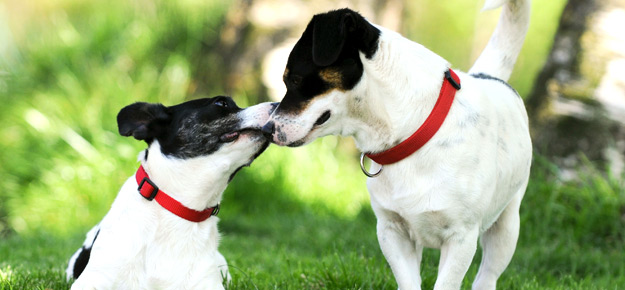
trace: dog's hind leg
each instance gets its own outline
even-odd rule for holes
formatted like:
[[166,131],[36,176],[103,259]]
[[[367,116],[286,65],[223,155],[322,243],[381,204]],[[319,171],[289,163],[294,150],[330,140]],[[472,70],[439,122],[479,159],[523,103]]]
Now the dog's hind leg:
[[420,266],[423,247],[413,243],[401,222],[396,220],[390,219],[378,214],[377,231],[378,240],[383,253],[392,270],[400,290],[409,290],[420,289],[421,282],[420,271]]
[[525,188],[524,186],[521,193],[519,192],[503,211],[495,223],[485,232],[481,236],[480,243],[483,250],[481,262],[478,273],[472,287],[475,290],[496,289],[496,283],[498,279],[510,262],[515,251],[520,226],[519,209]]
[[100,230],[99,224],[91,229],[87,234],[84,242],[82,247],[77,250],[70,259],[66,271],[66,280],[69,281],[72,279],[77,279],[81,274],[85,268],[90,258],[91,249],[98,235]]

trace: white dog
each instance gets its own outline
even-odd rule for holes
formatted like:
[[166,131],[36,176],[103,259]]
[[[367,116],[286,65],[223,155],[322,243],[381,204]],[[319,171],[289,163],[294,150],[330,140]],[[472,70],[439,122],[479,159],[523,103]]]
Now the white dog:
[[498,278],[509,264],[515,250],[519,228],[519,207],[528,182],[532,153],[527,116],[522,99],[506,82],[512,70],[528,27],[530,0],[487,0],[486,10],[504,5],[499,23],[488,45],[468,74],[460,72],[454,74],[446,60],[422,46],[382,27],[372,24],[353,10],[343,9],[314,16],[290,54],[283,78],[288,92],[262,131],[278,145],[301,146],[328,134],[353,136],[358,148],[374,161],[367,184],[373,209],[378,219],[377,236],[382,250],[401,290],[420,289],[420,265],[423,247],[440,248],[441,256],[435,289],[458,289],[472,261],[480,236],[483,254],[479,272],[472,286],[476,289],[494,289]]
[[138,103],[128,106],[121,110],[117,118],[120,134],[146,141],[149,147],[138,156],[142,167],[125,182],[110,210],[100,223],[90,231],[84,244],[71,258],[67,270],[68,278],[77,278],[71,289],[223,289],[223,279],[230,280],[226,261],[217,249],[219,238],[216,213],[224,190],[228,183],[239,169],[249,164],[270,144],[260,131],[261,125],[266,122],[275,104],[265,103],[241,110],[228,96],[189,101],[169,108],[159,104]]

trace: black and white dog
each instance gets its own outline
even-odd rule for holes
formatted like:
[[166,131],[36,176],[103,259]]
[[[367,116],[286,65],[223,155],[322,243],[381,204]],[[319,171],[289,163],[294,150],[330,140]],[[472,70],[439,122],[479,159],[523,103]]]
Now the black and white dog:
[[223,289],[223,279],[230,280],[225,258],[217,251],[219,238],[216,214],[224,190],[237,171],[250,163],[270,144],[259,130],[275,107],[276,103],[264,103],[241,110],[230,97],[217,97],[189,101],[175,106],[167,107],[160,104],[136,103],[123,108],[117,116],[119,134],[146,141],[149,147],[138,155],[141,166],[135,175],[130,177],[122,187],[110,210],[100,223],[89,232],[83,247],[72,256],[67,269],[68,279],[77,278],[71,289]]
[[441,255],[435,289],[459,289],[476,251],[479,236],[483,251],[482,262],[473,289],[494,289],[498,278],[509,264],[515,250],[519,229],[519,207],[528,183],[532,154],[527,115],[522,100],[506,82],[511,72],[523,42],[529,22],[530,0],[487,0],[485,10],[504,6],[499,22],[489,43],[469,73],[453,73],[447,61],[421,45],[407,39],[397,33],[371,23],[354,11],[347,9],[336,10],[314,16],[291,52],[283,77],[287,93],[262,130],[278,145],[300,146],[326,134],[353,136],[358,148],[373,160],[367,183],[373,209],[377,217],[377,236],[382,250],[401,290],[420,289],[421,279],[419,273],[423,247],[440,248]]

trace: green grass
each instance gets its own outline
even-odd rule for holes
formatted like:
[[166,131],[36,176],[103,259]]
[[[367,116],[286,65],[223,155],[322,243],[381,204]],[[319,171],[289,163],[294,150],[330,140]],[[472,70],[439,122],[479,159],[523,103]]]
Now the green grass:
[[[0,172],[0,289],[67,289],[63,273],[67,259],[80,245],[87,230],[104,216],[123,181],[137,168],[136,155],[146,145],[118,135],[114,117],[123,106],[136,101],[161,102],[169,106],[191,98],[223,94],[229,79],[236,78],[219,70],[226,65],[220,55],[226,12],[233,8],[230,1],[160,0],[132,1],[39,1],[0,1]],[[375,222],[352,140],[326,137],[301,149],[271,147],[252,166],[238,175],[225,194],[219,225],[223,236],[220,249],[229,262],[234,281],[229,289],[396,289],[396,284],[376,242]],[[625,188],[622,177],[614,178],[589,163],[580,169],[579,181],[561,181],[558,168],[539,155],[535,160],[532,177],[522,208],[522,232],[515,257],[501,279],[499,289],[625,289]],[[456,48],[476,46],[467,35],[468,28],[481,25],[474,0],[450,0],[451,6],[433,1],[406,7],[405,33],[453,61],[455,67],[466,68],[474,56]],[[531,88],[532,77],[545,59],[563,0],[535,3],[532,26],[511,83],[523,94]],[[230,93],[243,106],[266,100],[265,94],[256,95],[260,77],[258,70],[241,77],[243,86]],[[434,250],[425,250],[423,262],[423,289],[431,289],[435,281],[439,254]],[[462,286],[468,288],[477,270],[479,252]],[[457,13],[450,7],[474,8],[470,13],[461,17],[440,17]],[[253,27],[249,28],[250,37],[261,37]],[[476,35],[479,43],[489,36]],[[453,39],[453,45],[439,39]]]
[[[271,185],[275,180],[259,181],[256,174],[267,160],[261,157],[259,162],[237,176],[226,194],[220,218],[220,229],[223,235],[220,250],[228,260],[234,282],[228,289],[397,289],[394,279],[378,247],[375,235],[375,218],[367,204],[354,215],[346,215],[319,202],[306,202],[288,194],[277,194]],[[623,219],[625,214],[625,191],[622,181],[603,177],[595,172],[590,173],[577,182],[561,182],[552,171],[556,168],[541,158],[537,158],[526,197],[522,206],[522,226],[520,240],[513,261],[499,281],[499,289],[621,289],[625,284],[625,256]],[[82,228],[67,236],[46,235],[40,232],[25,236],[13,235],[0,241],[0,256],[5,257],[0,264],[1,289],[64,289],[63,272],[66,260],[80,244],[87,228]],[[437,250],[425,250],[422,273],[424,289],[432,288],[435,281],[439,254]],[[479,251],[462,287],[469,288],[479,263]],[[281,179],[280,172],[274,177]]]

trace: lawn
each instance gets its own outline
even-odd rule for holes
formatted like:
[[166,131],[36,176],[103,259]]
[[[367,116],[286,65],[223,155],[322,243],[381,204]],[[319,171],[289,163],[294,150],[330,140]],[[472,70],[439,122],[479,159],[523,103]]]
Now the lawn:
[[[307,202],[291,197],[287,194],[277,194],[270,184],[259,180],[254,175],[269,158],[262,158],[236,178],[226,194],[220,218],[220,228],[223,235],[220,250],[228,260],[234,283],[227,289],[397,289],[392,275],[377,245],[375,234],[375,216],[366,204],[354,215],[347,215],[318,202]],[[623,224],[625,204],[625,193],[621,181],[607,179],[596,175],[585,176],[583,182],[561,182],[550,173],[554,168],[541,159],[535,162],[531,183],[522,207],[522,224],[520,241],[513,261],[499,281],[499,289],[622,289],[625,285],[625,248],[623,242],[625,235]],[[25,236],[13,235],[0,241],[0,281],[1,289],[64,289],[70,285],[64,282],[63,273],[66,260],[79,245],[87,228],[83,228],[63,237],[35,233]],[[438,261],[438,251],[426,249],[422,265],[423,289],[431,289],[435,281]],[[479,252],[464,282],[464,288],[469,288],[479,263]],[[272,148],[264,157],[270,157],[282,148]],[[256,184],[254,192],[247,189],[250,184]]]
[[[146,146],[141,142],[118,135],[114,116],[124,106],[136,101],[158,102],[171,105],[193,98],[230,93],[240,106],[268,100],[266,93],[258,93],[260,71],[241,74],[241,79],[255,79],[257,83],[240,82],[241,86],[229,92],[226,81],[234,77],[224,76],[220,34],[233,1],[173,1],[161,0],[127,1],[32,0],[0,2],[0,170],[0,289],[67,289],[63,272],[68,258],[81,244],[88,229],[103,218],[123,181],[137,169],[136,154]],[[396,289],[396,284],[377,244],[373,214],[352,139],[326,136],[302,148],[270,147],[254,164],[237,175],[227,190],[219,217],[222,237],[220,249],[229,262],[233,282],[228,289]],[[562,171],[537,151],[528,190],[521,209],[521,234],[515,257],[499,282],[499,289],[625,289],[625,186],[622,176],[614,176],[601,166],[590,161],[575,169],[578,178],[564,181]],[[471,62],[469,54],[454,54],[456,47],[470,46],[473,39],[465,37],[466,27],[474,27],[474,16],[447,19],[436,16],[450,11],[442,1],[429,1],[427,6],[439,12],[427,14],[427,23],[405,28],[407,32],[454,61],[461,68]],[[563,0],[544,2],[534,9],[533,23],[511,83],[523,94],[530,90],[533,78],[547,53]],[[424,252],[422,272],[424,290],[432,288],[437,274],[438,251],[429,249]],[[479,251],[462,287],[469,288],[480,260]],[[439,42],[440,36],[459,42],[452,46]],[[473,8],[472,0],[448,0]],[[454,25],[438,25],[434,21],[448,21]]]

